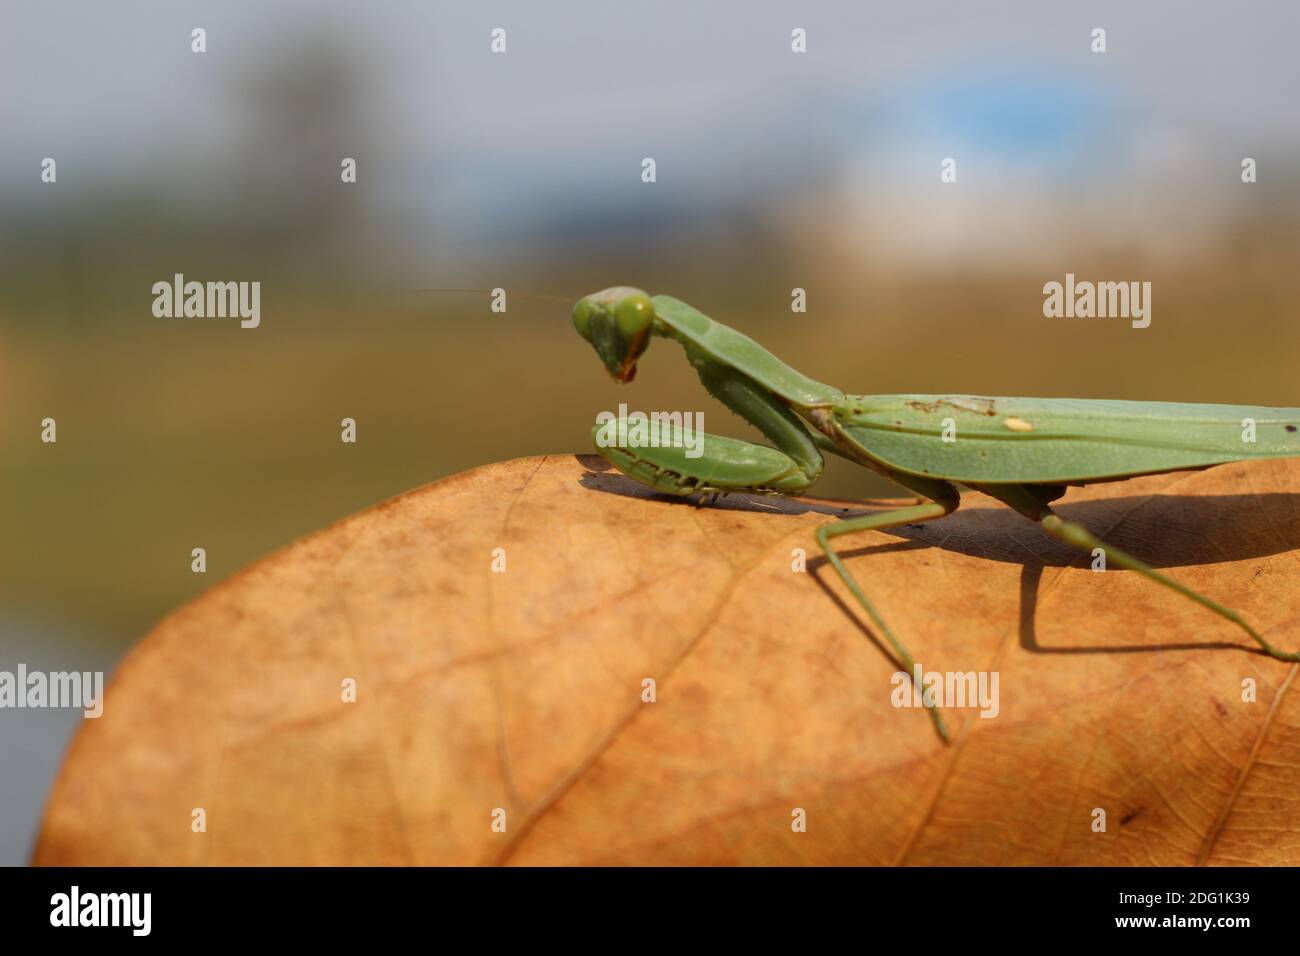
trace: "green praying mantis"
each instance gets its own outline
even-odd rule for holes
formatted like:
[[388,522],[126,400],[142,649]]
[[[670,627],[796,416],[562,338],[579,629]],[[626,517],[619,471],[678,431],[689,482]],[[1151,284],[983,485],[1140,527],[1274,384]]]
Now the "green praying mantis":
[[[614,380],[629,383],[653,335],[680,342],[707,391],[763,433],[775,447],[705,434],[702,453],[692,459],[679,447],[632,447],[597,443],[597,451],[624,474],[660,492],[681,496],[716,493],[797,495],[808,490],[822,474],[825,453],[832,453],[887,477],[920,496],[923,503],[818,526],[815,536],[833,569],[893,649],[905,671],[915,674],[915,661],[842,562],[831,542],[844,535],[914,524],[947,516],[960,505],[959,483],[1001,501],[1071,548],[1103,553],[1110,563],[1139,573],[1187,597],[1240,627],[1271,656],[1284,661],[1300,661],[1300,653],[1277,649],[1237,613],[1100,540],[1080,524],[1062,519],[1050,506],[1070,486],[1215,465],[1247,459],[1300,456],[1300,409],[1180,403],[931,395],[853,395],[818,382],[791,368],[750,338],[674,298],[617,286],[579,299],[571,314],[575,328],[592,345]],[[949,735],[936,705],[924,701],[942,739]]]

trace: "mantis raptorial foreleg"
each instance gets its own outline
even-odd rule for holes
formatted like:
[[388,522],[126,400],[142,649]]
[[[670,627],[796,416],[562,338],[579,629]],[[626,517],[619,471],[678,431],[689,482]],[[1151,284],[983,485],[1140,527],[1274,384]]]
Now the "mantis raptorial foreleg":
[[627,474],[660,491],[676,495],[722,493],[797,494],[807,490],[820,477],[825,463],[818,444],[805,425],[789,408],[749,380],[724,367],[702,360],[697,367],[702,382],[708,391],[766,435],[776,447],[705,433],[699,457],[690,457],[683,448],[670,445],[657,447],[599,446],[600,454]]
[[[832,538],[861,531],[882,530],[944,517],[955,509],[960,501],[954,489],[951,496],[945,496],[940,500],[892,511],[861,516],[819,526],[816,533],[817,540],[837,574],[893,648],[899,663],[907,673],[909,680],[913,679],[916,672],[915,660],[905,646],[897,637],[845,567],[830,542]],[[923,696],[922,699],[941,737],[947,742],[948,734],[938,708]]]
[[1102,550],[1108,561],[1122,568],[1135,571],[1189,598],[1240,627],[1271,656],[1284,661],[1300,661],[1300,652],[1288,652],[1277,649],[1266,640],[1236,612],[1163,574],[1124,552],[1099,540],[1083,526],[1063,519],[1054,513],[1048,513],[1038,521],[1045,531],[1054,538],[1072,547],[1085,551]]

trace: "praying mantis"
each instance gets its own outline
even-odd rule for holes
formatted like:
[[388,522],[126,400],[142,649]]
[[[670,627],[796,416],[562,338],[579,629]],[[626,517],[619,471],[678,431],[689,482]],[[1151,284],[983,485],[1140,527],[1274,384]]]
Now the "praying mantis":
[[[915,660],[844,565],[831,542],[842,536],[870,530],[880,531],[946,517],[960,505],[959,484],[998,499],[1070,548],[1103,553],[1110,564],[1137,572],[1189,598],[1241,628],[1273,658],[1300,662],[1300,652],[1277,649],[1234,611],[1095,537],[1086,527],[1058,516],[1050,506],[1072,486],[1260,458],[1300,457],[1300,409],[1181,403],[940,395],[853,395],[815,381],[785,364],[753,340],[670,296],[652,296],[634,287],[614,287],[584,297],[575,304],[571,317],[579,334],[592,345],[612,377],[623,384],[634,379],[637,362],[655,335],[679,342],[708,392],[767,436],[772,446],[705,434],[702,453],[690,458],[681,447],[596,444],[599,453],[624,474],[662,493],[680,496],[735,493],[794,496],[805,492],[820,478],[827,452],[886,476],[921,497],[920,504],[819,525],[815,537],[831,566],[911,675],[916,672]],[[938,707],[927,698],[924,703],[941,738],[950,739]]]

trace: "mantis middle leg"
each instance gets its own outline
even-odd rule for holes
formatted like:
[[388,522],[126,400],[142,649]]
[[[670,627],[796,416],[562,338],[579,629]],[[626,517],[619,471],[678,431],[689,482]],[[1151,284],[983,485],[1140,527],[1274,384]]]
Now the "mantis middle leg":
[[[910,652],[895,634],[846,568],[830,542],[833,538],[862,531],[887,529],[943,517],[959,507],[959,494],[953,486],[945,482],[916,479],[903,482],[910,488],[933,500],[929,502],[896,510],[862,516],[819,526],[816,533],[817,540],[837,574],[894,650],[898,662],[906,671],[910,680],[914,679],[916,663]],[[947,742],[949,735],[938,708],[926,700],[923,694],[922,699],[942,739]]]
[[[699,361],[696,366],[704,387],[724,404],[763,432],[775,447],[708,434],[704,436],[702,453],[693,459],[677,447],[635,447],[597,444],[599,453],[627,475],[662,492],[678,495],[698,493],[743,492],[766,494],[798,494],[807,490],[822,474],[824,450],[855,459],[813,431],[779,399],[744,375],[710,361]],[[956,489],[946,482],[915,476],[895,476],[895,480],[932,501],[926,504],[855,518],[817,528],[817,540],[838,574],[894,650],[910,679],[915,672],[915,661],[864,594],[829,542],[832,538],[857,531],[881,530],[940,517],[956,509],[959,499]],[[935,705],[925,704],[942,739],[948,740],[947,731]]]

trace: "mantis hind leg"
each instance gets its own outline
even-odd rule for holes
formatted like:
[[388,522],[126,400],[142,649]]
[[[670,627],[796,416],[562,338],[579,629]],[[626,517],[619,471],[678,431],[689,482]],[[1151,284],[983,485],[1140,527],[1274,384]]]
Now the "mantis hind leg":
[[1287,652],[1274,647],[1236,612],[1163,574],[1124,552],[1099,540],[1081,525],[1063,519],[1049,511],[1038,519],[1044,530],[1054,538],[1072,547],[1089,552],[1099,548],[1105,555],[1108,561],[1120,567],[1135,571],[1187,597],[1240,627],[1271,656],[1282,661],[1295,662],[1300,660],[1300,652]]
[[[893,649],[899,664],[904,668],[911,680],[915,677],[916,663],[910,652],[894,633],[843,564],[839,556],[831,544],[831,540],[840,536],[868,530],[883,530],[942,517],[956,509],[959,503],[959,495],[954,487],[944,482],[930,481],[919,482],[907,486],[935,500],[927,503],[886,512],[862,516],[819,526],[816,533],[817,541],[825,553],[831,566],[868,615],[876,628],[886,639]],[[937,707],[922,697],[938,733],[945,742],[950,738]]]
[[1272,657],[1289,662],[1300,661],[1300,652],[1287,652],[1274,647],[1236,612],[1182,584],[1122,551],[1101,541],[1080,524],[1064,520],[1047,506],[1065,492],[1064,486],[1044,485],[978,485],[978,490],[997,498],[1040,525],[1053,538],[1071,547],[1089,552],[1099,549],[1105,554],[1107,561],[1117,566],[1137,572],[1154,581],[1187,597],[1240,627]]

